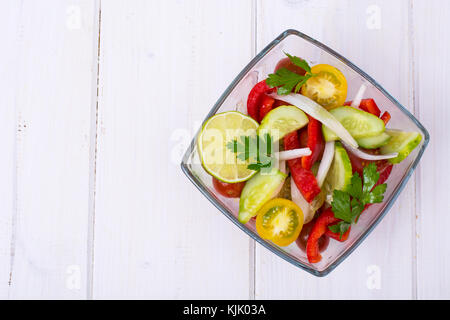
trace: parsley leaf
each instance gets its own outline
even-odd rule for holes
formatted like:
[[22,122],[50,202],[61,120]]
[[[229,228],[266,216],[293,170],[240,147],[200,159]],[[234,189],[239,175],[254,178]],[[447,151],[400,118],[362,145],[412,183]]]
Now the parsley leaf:
[[344,221],[341,221],[336,224],[332,225],[328,227],[332,232],[341,234],[340,235],[340,238],[342,238],[343,234],[350,228],[351,224]]
[[306,72],[311,73],[311,69],[309,65],[305,60],[300,58],[296,56],[293,56],[285,52],[285,54],[290,60],[293,64],[301,68],[306,71]]
[[278,87],[277,92],[280,95],[285,95],[290,94],[293,89],[295,93],[298,93],[303,85],[310,78],[314,76],[311,72],[311,68],[306,61],[298,57],[285,53],[292,63],[306,71],[306,75],[300,75],[285,68],[281,68],[274,73],[268,75],[268,77],[266,80],[267,85],[272,88],[274,87]]
[[384,199],[384,195],[383,195],[386,190],[387,186],[386,184],[383,184],[376,186],[372,191],[365,196],[364,201],[367,203],[381,203],[383,200]]
[[272,147],[273,139],[268,132],[262,136],[242,136],[227,143],[226,146],[231,152],[235,153],[238,160],[245,161],[249,161],[250,163],[247,167],[248,169],[258,171],[264,168],[269,168],[272,164]]
[[364,166],[363,173],[364,180],[363,191],[365,193],[370,192],[378,180],[380,175],[377,171],[377,167],[376,167],[375,163],[370,163],[370,164],[365,167]]
[[339,190],[334,190],[333,194],[332,209],[336,218],[343,220],[343,221],[351,223],[352,221],[352,213],[350,203],[350,196],[351,195],[346,192]]
[[357,173],[353,175],[351,179],[351,184],[349,188],[349,193],[353,198],[357,198],[357,199],[361,198],[362,194],[362,181],[360,176]]
[[271,162],[270,161],[264,164],[260,162],[256,163],[253,163],[249,164],[247,168],[251,170],[259,171],[260,170],[263,168],[266,168],[271,166]]
[[333,194],[332,209],[335,217],[342,220],[338,224],[328,227],[332,231],[338,233],[342,236],[351,224],[356,222],[367,204],[379,203],[383,201],[387,185],[385,184],[376,185],[379,179],[380,175],[375,164],[371,163],[363,169],[363,180],[360,176],[359,173],[355,172],[351,179],[351,183],[346,191],[334,190]]

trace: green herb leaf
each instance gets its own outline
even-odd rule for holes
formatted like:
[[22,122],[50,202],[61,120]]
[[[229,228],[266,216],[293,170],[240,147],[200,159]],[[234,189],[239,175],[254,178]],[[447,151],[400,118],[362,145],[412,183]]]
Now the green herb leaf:
[[370,164],[363,168],[363,177],[364,181],[363,190],[364,193],[370,192],[378,180],[380,175],[377,171],[377,167],[375,163],[370,163]]
[[293,64],[301,68],[306,71],[306,72],[311,73],[311,69],[309,65],[305,60],[300,58],[296,56],[292,56],[289,54],[285,52],[285,54]]
[[344,221],[351,223],[352,221],[352,213],[350,203],[350,196],[351,195],[346,192],[339,190],[334,190],[333,194],[332,209],[336,218],[341,219]]
[[247,167],[248,169],[258,171],[263,168],[267,168],[271,166],[272,162],[272,147],[273,139],[269,133],[267,133],[263,136],[243,136],[239,137],[239,141],[236,139],[226,144],[227,149],[236,154],[237,159],[244,161],[250,161],[250,163]]
[[[351,183],[347,191],[334,190],[333,194],[332,209],[335,217],[342,220],[343,223],[351,224],[356,222],[367,204],[383,202],[385,192],[388,185],[384,184],[376,185],[380,176],[375,163],[371,163],[363,169],[363,180],[357,172],[355,172],[351,179]],[[333,230],[337,230],[337,228],[344,228],[341,226],[333,226]]]
[[365,195],[364,201],[367,203],[380,203],[383,201],[384,197],[384,195],[383,195],[386,190],[387,186],[387,184],[381,184],[377,186],[372,190],[372,191]]
[[263,163],[259,162],[257,163],[253,163],[248,165],[247,167],[248,169],[258,171],[262,169],[262,168],[266,168],[271,166],[271,162]]
[[285,68],[281,68],[274,73],[268,75],[268,77],[266,80],[267,85],[272,88],[274,87],[278,87],[277,92],[280,95],[286,95],[291,93],[294,88],[294,93],[298,93],[303,85],[310,78],[315,76],[311,74],[311,69],[306,61],[298,57],[285,53],[293,64],[301,68],[306,71],[306,75],[300,75]]
[[336,224],[332,225],[328,227],[330,231],[331,231],[334,233],[338,233],[340,234],[340,238],[342,238],[343,234],[348,231],[349,227],[350,229],[351,224],[343,221],[341,221]]
[[357,199],[361,198],[362,194],[362,180],[360,176],[357,172],[354,173],[351,179],[351,184],[348,191],[353,198],[357,198]]

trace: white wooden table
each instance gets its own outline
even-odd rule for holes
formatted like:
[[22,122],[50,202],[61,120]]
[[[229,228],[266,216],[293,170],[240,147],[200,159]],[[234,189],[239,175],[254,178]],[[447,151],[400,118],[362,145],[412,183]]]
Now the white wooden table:
[[[0,5],[0,32],[2,43],[0,54],[0,251],[0,298],[89,299],[120,298],[345,299],[409,299],[450,298],[450,260],[449,149],[450,1],[444,0],[309,0],[235,0],[231,1],[193,0],[1,0]],[[419,119],[430,132],[431,141],[420,165],[390,213],[360,247],[328,277],[316,278],[294,267],[257,245],[219,213],[186,179],[179,168],[179,161],[200,122],[229,83],[252,57],[275,37],[287,28],[298,29],[335,49],[375,78]]]

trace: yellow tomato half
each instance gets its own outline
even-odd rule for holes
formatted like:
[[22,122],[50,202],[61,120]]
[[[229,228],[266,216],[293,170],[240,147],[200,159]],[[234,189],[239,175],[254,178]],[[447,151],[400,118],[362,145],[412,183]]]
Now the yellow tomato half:
[[320,64],[312,67],[311,72],[314,76],[307,80],[307,81],[302,87],[301,93],[324,107],[328,110],[341,106],[345,103],[347,92],[347,82],[345,76],[336,68],[330,65],[324,64]]
[[293,202],[289,200],[280,198],[276,198],[267,202],[258,212],[256,220],[256,228],[259,235],[264,239],[270,240],[274,243],[280,246],[287,246],[297,239],[303,226],[304,217],[301,208],[299,207]]

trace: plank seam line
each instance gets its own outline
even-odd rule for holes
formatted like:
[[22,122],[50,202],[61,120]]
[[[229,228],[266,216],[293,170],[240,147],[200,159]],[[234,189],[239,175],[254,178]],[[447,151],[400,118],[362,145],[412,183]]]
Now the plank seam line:
[[88,228],[87,251],[87,275],[86,279],[87,283],[86,290],[86,299],[93,300],[94,270],[94,257],[95,229],[96,187],[96,174],[98,145],[98,121],[99,87],[101,36],[101,0],[98,0],[98,15],[94,25],[98,24],[98,35],[94,40],[97,47],[94,54],[97,66],[94,80],[95,86],[93,90],[91,117],[91,147],[90,158],[89,197]]
[[[414,204],[413,206],[414,210],[412,228],[412,254],[413,258],[412,263],[412,299],[417,301],[418,291],[418,277],[418,263],[417,222],[417,186],[420,182],[420,173],[418,176],[417,171],[421,169],[419,168],[414,174],[414,188],[413,192],[415,196],[413,200]],[[408,29],[410,64],[411,70],[411,74],[410,78],[412,82],[412,92],[411,97],[413,110],[413,114],[416,115],[416,86],[415,57],[414,46],[415,48],[414,37],[414,30],[413,7],[413,0],[409,0],[408,13]]]
[[[256,243],[253,239],[249,238],[249,260],[250,258],[249,265],[249,300],[256,300]],[[252,44],[251,52],[254,57],[257,53],[257,8],[258,10],[257,0],[253,0],[252,3],[251,35],[253,39]]]
[[[17,127],[14,127],[15,133],[15,138],[13,158],[14,167],[13,180],[13,204],[12,202],[13,209],[11,219],[11,227],[10,250],[10,257],[8,285],[8,299],[10,299],[12,282],[13,280],[13,274],[15,258],[16,239],[17,227],[17,221],[19,213],[19,203],[18,196],[19,190],[18,186],[19,166],[19,161],[21,154],[20,144],[21,134],[22,121],[20,111],[18,111],[17,101],[15,101],[15,105],[16,113],[15,118],[15,123],[17,123]],[[23,1],[20,6],[20,13],[24,12],[23,11]],[[20,22],[17,24],[20,25]]]

